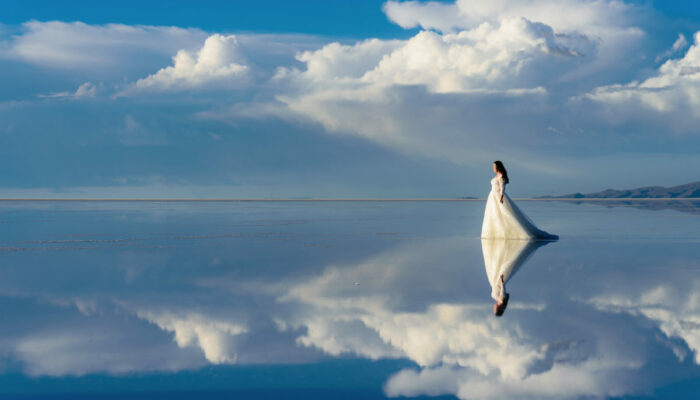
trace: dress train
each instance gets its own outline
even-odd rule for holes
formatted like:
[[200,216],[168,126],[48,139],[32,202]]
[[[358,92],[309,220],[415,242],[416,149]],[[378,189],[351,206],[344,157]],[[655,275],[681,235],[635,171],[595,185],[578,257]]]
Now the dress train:
[[[481,237],[485,239],[526,239],[549,240],[557,240],[559,236],[551,234],[536,227],[532,221],[521,211],[505,192],[505,185],[501,176],[498,175],[491,180],[492,189],[488,197],[484,214]],[[500,202],[501,194],[503,197],[503,203]]]

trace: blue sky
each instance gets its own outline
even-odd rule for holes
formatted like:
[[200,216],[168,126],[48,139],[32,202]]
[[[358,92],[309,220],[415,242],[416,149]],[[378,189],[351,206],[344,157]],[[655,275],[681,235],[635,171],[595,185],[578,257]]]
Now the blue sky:
[[10,12],[5,15],[4,24],[20,24],[30,19],[43,20],[81,21],[92,24],[113,23],[191,27],[212,31],[246,31],[272,33],[298,33],[353,38],[406,36],[403,29],[387,21],[382,9],[383,0],[336,0],[332,1],[312,0],[296,1],[274,0],[244,1],[208,0],[204,3],[183,0],[161,1],[145,1],[128,0],[117,2],[97,2],[86,0],[74,0],[69,2],[8,0]]
[[694,36],[700,29],[700,7],[691,2],[538,1],[522,0],[484,4],[470,0],[435,2],[315,1],[207,2],[206,8],[192,2],[7,1],[0,19],[0,71],[3,76],[0,104],[1,197],[429,197],[482,196],[489,190],[490,160],[503,159],[513,179],[509,191],[517,197],[653,185],[673,185],[697,180],[700,115],[700,53]]

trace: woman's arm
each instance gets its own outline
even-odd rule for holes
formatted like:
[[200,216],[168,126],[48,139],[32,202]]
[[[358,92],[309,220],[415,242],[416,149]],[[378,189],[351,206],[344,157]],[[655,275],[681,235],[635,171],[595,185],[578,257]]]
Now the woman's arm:
[[504,183],[504,182],[502,177],[501,176],[498,180],[498,191],[500,203],[503,203]]

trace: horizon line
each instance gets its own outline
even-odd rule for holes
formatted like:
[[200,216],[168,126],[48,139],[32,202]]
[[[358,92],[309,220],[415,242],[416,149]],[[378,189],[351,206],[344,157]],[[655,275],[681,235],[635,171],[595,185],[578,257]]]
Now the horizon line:
[[[355,201],[362,202],[399,201],[414,202],[427,201],[461,201],[465,202],[472,201],[485,201],[487,198],[472,198],[467,198],[0,198],[0,202],[25,201],[110,201],[115,202],[119,201],[126,202],[130,201],[137,202],[344,202]],[[698,201],[700,198],[680,198],[676,197],[650,198],[566,198],[544,197],[529,197],[525,198],[512,198],[512,200],[521,201],[666,201],[670,200],[681,201]]]

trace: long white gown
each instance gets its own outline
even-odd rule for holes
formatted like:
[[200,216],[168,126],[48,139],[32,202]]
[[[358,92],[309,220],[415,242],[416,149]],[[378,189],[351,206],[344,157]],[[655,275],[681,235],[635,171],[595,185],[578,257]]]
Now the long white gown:
[[[491,181],[491,190],[488,196],[483,220],[481,237],[488,239],[526,239],[549,240],[557,240],[559,236],[550,234],[537,228],[529,219],[515,204],[505,192],[505,185],[501,175],[496,175]],[[503,196],[503,203],[500,202],[501,193]]]

